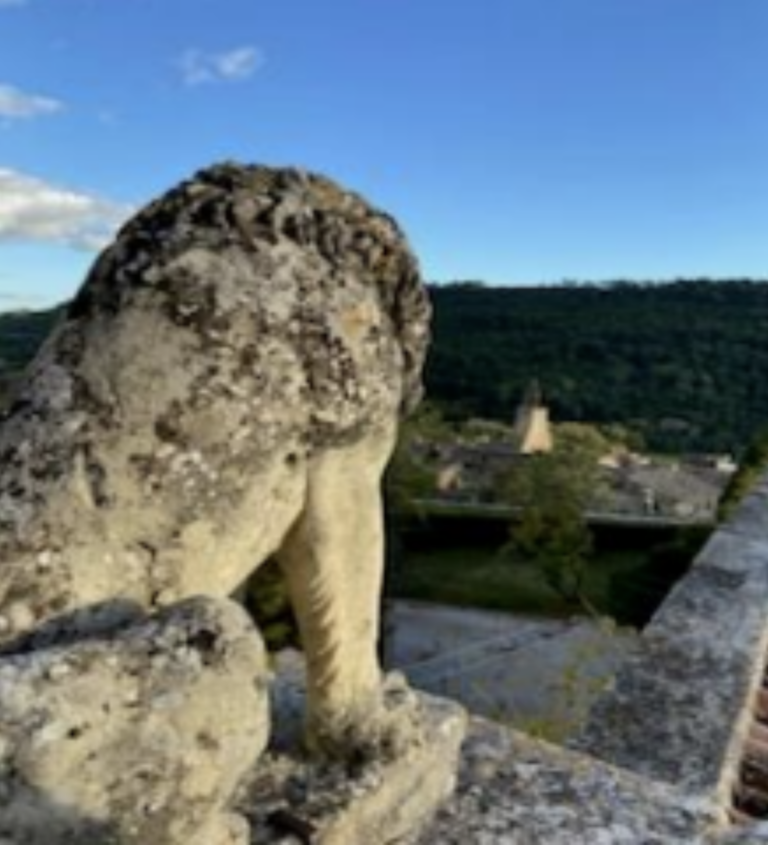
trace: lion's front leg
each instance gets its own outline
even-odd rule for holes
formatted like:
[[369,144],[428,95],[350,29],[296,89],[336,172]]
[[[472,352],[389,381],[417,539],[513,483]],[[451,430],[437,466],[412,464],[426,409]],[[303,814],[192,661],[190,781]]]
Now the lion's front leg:
[[384,551],[383,544],[383,518],[380,485],[382,471],[391,452],[394,435],[392,430],[378,433],[353,446],[327,452],[313,459],[310,467],[305,508],[287,538],[278,556],[286,576],[303,641],[308,673],[308,741],[313,749],[333,756],[350,757],[372,750],[381,741],[382,693],[381,673],[377,653]]

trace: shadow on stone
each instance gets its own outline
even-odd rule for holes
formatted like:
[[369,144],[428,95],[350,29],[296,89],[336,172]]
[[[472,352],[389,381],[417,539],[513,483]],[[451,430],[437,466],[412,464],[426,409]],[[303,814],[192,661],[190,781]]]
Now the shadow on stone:
[[23,655],[53,647],[67,647],[83,642],[109,639],[146,618],[148,613],[136,602],[125,599],[113,599],[85,606],[49,619],[31,631],[20,635],[0,647],[0,657]]
[[53,800],[29,786],[17,784],[14,789],[3,775],[0,785],[2,796],[0,800],[0,845],[86,845],[124,845],[115,827],[108,822],[86,817],[75,810]]

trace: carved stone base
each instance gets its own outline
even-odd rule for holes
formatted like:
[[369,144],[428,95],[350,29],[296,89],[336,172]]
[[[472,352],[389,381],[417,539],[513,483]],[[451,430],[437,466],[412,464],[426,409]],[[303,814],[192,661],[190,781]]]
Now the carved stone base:
[[270,752],[260,759],[256,775],[239,809],[251,821],[253,845],[335,845],[405,843],[415,841],[445,800],[451,795],[455,787],[460,749],[468,721],[465,712],[458,704],[412,691],[399,679],[388,679],[387,709],[411,725],[412,734],[396,757],[357,764],[320,764],[308,760],[301,750],[301,712],[303,708],[303,688],[295,673],[279,673],[275,685],[273,707],[275,731]]

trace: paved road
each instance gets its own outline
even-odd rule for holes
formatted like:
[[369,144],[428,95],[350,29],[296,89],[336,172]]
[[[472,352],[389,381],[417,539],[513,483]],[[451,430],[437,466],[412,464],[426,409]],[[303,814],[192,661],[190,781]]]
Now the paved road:
[[[610,525],[637,528],[667,528],[696,526],[713,527],[715,523],[714,515],[694,515],[690,517],[677,517],[669,515],[631,514],[590,510],[585,513],[585,520],[592,525]],[[439,499],[419,499],[414,501],[414,505],[427,513],[442,514],[454,514],[465,513],[473,516],[495,518],[510,518],[522,513],[523,507],[488,503],[458,502]]]
[[584,619],[561,621],[403,601],[391,602],[386,617],[386,664],[404,672],[413,686],[460,700],[472,711],[530,730],[539,731],[549,738],[562,740],[577,728],[595,697],[603,689],[630,648],[635,637],[628,632],[611,630]]

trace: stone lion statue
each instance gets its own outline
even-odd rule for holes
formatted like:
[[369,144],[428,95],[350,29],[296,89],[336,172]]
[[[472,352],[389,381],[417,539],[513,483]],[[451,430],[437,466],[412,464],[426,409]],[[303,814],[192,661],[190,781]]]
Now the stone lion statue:
[[297,170],[221,164],[200,172],[139,212],[99,257],[81,289],[31,367],[0,427],[0,636],[6,644],[62,618],[83,626],[114,622],[123,606],[158,607],[197,594],[224,596],[233,593],[263,560],[275,554],[284,571],[303,639],[308,667],[308,735],[318,749],[343,754],[373,732],[382,692],[376,649],[383,553],[380,477],[394,445],[398,417],[418,400],[430,310],[414,257],[395,221],[324,177]]

